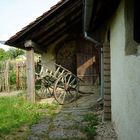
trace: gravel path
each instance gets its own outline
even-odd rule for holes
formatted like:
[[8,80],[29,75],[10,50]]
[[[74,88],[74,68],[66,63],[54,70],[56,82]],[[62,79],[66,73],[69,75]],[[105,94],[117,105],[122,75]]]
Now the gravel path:
[[[86,134],[82,131],[82,129],[85,125],[85,123],[83,121],[83,117],[85,114],[92,113],[96,114],[101,121],[102,115],[102,111],[100,106],[99,104],[98,106],[96,101],[98,97],[99,93],[99,91],[97,87],[91,88],[91,87],[87,89],[83,89],[87,91],[90,90],[90,93],[94,93],[92,94],[86,94],[82,96],[78,99],[76,103],[74,102],[70,104],[63,106],[62,107],[60,111],[53,119],[51,118],[46,118],[40,121],[41,122],[37,124],[32,126],[31,129],[31,133],[28,137],[28,140],[87,140],[89,139]],[[114,130],[112,124],[108,122],[106,123],[104,123],[100,122],[100,123],[97,127],[97,136],[93,138],[96,140],[117,140],[117,138]]]
[[95,140],[118,140],[116,135],[115,131],[111,122],[103,122],[105,123],[100,123],[97,127],[97,137],[96,135]]

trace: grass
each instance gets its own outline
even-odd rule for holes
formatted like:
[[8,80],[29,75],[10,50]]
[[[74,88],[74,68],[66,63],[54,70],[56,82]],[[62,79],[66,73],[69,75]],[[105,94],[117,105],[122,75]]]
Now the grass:
[[96,126],[97,126],[99,122],[97,116],[96,116],[92,114],[86,114],[83,118],[83,122],[86,122],[86,125],[83,130],[86,134],[88,137],[89,138],[94,138],[94,137],[96,134]]
[[16,129],[26,124],[30,126],[33,124],[37,123],[39,119],[45,115],[45,112],[39,110],[44,109],[45,109],[51,112],[51,110],[55,110],[57,107],[57,105],[55,104],[51,105],[45,104],[36,104],[38,103],[33,104],[28,102],[22,97],[17,97],[13,96],[15,97],[0,97],[0,135],[4,135],[9,134]]

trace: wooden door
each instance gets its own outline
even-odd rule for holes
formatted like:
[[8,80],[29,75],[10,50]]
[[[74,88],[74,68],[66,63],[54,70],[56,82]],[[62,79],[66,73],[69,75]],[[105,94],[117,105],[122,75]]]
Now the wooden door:
[[81,81],[81,85],[93,85],[94,83],[94,75],[95,71],[94,73],[95,69],[94,67],[95,61],[95,57],[93,49],[93,45],[90,43],[84,41],[80,41],[78,42],[77,51],[77,76],[83,80],[84,82],[83,84]]

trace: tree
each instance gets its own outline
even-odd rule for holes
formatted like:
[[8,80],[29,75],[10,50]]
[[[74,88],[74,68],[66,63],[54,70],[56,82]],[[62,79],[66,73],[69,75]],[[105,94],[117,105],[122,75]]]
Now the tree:
[[23,50],[19,49],[12,48],[8,50],[7,53],[9,57],[9,58],[14,59],[16,58],[20,55],[26,54],[25,53]]
[[0,62],[1,60],[5,60],[9,57],[8,56],[5,50],[1,48],[0,49]]

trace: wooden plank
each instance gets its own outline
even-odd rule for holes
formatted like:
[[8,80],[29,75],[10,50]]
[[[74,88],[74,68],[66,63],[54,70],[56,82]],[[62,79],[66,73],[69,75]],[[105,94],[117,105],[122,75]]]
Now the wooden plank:
[[93,65],[95,62],[95,56],[93,54],[93,46],[92,44],[88,44],[87,42],[80,41],[78,42],[77,55],[77,76],[83,80],[84,80],[84,83],[81,82],[80,84],[85,85],[93,85],[94,83],[94,72],[93,74],[94,70]]

